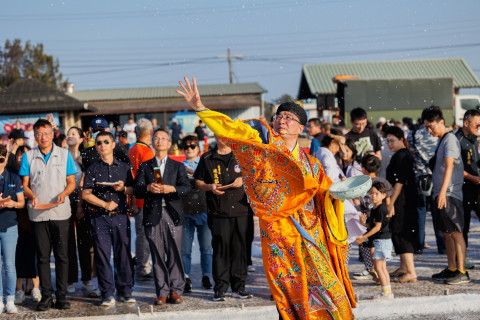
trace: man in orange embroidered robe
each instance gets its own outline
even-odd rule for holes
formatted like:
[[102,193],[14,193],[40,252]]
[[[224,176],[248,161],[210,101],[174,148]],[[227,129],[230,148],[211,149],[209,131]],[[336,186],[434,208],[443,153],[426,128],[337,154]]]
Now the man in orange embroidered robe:
[[347,253],[347,235],[343,219],[343,203],[338,200],[332,201],[328,192],[331,183],[318,160],[307,155],[298,145],[298,137],[307,121],[307,116],[303,108],[297,103],[289,102],[279,106],[274,121],[273,130],[260,120],[242,121],[233,121],[225,115],[208,109],[201,102],[195,79],[193,77],[193,89],[186,77],[184,84],[180,81],[183,91],[177,90],[178,94],[182,95],[209,129],[222,138],[231,148],[239,163],[245,183],[245,190],[252,208],[259,219],[264,267],[268,282],[281,317],[287,319],[354,319],[352,308],[356,306],[353,290],[344,261]]

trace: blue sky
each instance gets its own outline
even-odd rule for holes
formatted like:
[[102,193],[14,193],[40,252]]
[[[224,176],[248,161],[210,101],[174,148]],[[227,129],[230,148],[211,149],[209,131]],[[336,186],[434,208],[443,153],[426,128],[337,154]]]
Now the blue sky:
[[449,57],[463,57],[480,78],[480,0],[437,0],[433,1],[411,0],[384,1],[374,0],[305,0],[185,1],[181,0],[157,1],[97,0],[69,1],[17,0],[3,2],[0,14],[0,43],[2,47],[6,39],[29,40],[34,43],[43,43],[45,52],[59,58],[62,75],[75,85],[75,90],[164,86],[176,85],[185,75],[197,77],[199,84],[229,83],[228,66],[225,56],[229,47],[233,54],[244,56],[233,61],[234,82],[257,82],[267,90],[266,100],[270,101],[286,93],[296,97],[300,81],[302,64]]

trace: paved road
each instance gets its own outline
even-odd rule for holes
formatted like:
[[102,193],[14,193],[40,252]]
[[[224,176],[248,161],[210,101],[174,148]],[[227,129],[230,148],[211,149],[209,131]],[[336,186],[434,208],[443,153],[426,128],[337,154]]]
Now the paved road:
[[[255,239],[253,252],[258,256],[253,258],[256,272],[249,274],[246,288],[254,294],[254,299],[241,300],[230,297],[224,302],[212,302],[213,291],[200,289],[200,268],[198,263],[193,265],[193,292],[184,296],[184,303],[179,305],[152,306],[155,297],[153,282],[136,282],[134,295],[138,302],[133,307],[119,303],[115,307],[106,309],[97,305],[98,300],[85,298],[80,290],[71,296],[72,310],[53,310],[41,313],[35,312],[35,304],[28,299],[19,307],[20,313],[12,316],[0,315],[0,318],[11,319],[33,319],[37,317],[43,319],[57,318],[86,317],[96,316],[100,319],[138,319],[138,311],[142,315],[141,318],[184,319],[194,314],[196,320],[205,318],[209,320],[220,319],[278,319],[274,306],[270,298],[270,292],[264,274],[260,254],[258,234]],[[477,269],[469,271],[472,279],[471,283],[464,285],[449,286],[431,281],[431,274],[439,271],[446,266],[446,255],[437,255],[430,216],[427,225],[427,241],[433,248],[425,250],[424,254],[415,256],[416,269],[419,277],[417,283],[404,284],[392,283],[392,289],[397,300],[387,303],[375,303],[370,299],[381,290],[370,280],[353,280],[354,289],[359,299],[356,313],[358,319],[382,319],[387,313],[389,319],[480,319],[480,282],[480,273]],[[480,270],[480,222],[474,217],[468,255]],[[349,267],[351,273],[363,270],[363,264],[358,261],[356,252],[353,252]],[[400,263],[397,256],[388,262],[388,269],[393,270]],[[373,310],[379,312],[385,310],[377,316]],[[449,296],[444,295],[447,289]],[[198,261],[198,257],[194,257],[194,261]],[[450,305],[450,309],[442,309]]]

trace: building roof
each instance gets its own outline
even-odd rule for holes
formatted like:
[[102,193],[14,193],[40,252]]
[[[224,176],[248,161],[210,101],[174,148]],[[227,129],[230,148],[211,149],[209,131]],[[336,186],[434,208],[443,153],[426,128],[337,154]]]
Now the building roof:
[[[84,90],[74,92],[70,94],[73,97],[84,102],[91,101],[126,100],[154,99],[165,98],[177,98],[181,97],[174,90],[182,88],[179,86],[175,87],[171,87],[132,88],[120,89]],[[240,84],[228,84],[206,85],[199,85],[198,88],[202,96],[240,95],[243,94],[261,94],[267,91],[257,83],[242,83]]]
[[360,79],[393,79],[416,78],[438,78],[453,77],[455,88],[475,88],[480,87],[479,80],[463,58],[447,58],[445,59],[398,60],[394,61],[362,62],[323,64],[315,64],[303,65],[302,72],[302,79],[300,87],[299,98],[304,97],[308,91],[314,96],[325,94],[332,94],[336,93],[336,86],[332,79],[340,75],[348,75],[359,76]]
[[16,114],[34,112],[40,112],[73,111],[84,110],[84,103],[74,98],[67,95],[61,91],[51,87],[37,80],[31,79],[23,79],[7,87],[0,91],[0,109],[2,114]]

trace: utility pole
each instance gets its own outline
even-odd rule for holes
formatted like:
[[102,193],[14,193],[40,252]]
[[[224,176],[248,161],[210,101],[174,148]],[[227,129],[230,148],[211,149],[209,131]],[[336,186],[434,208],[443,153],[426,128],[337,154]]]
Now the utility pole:
[[229,47],[227,51],[228,55],[227,56],[223,55],[218,57],[221,58],[227,58],[229,69],[229,78],[230,84],[233,84],[233,71],[232,58],[239,59],[243,59],[243,55],[235,54],[237,55],[231,55],[231,51]]

